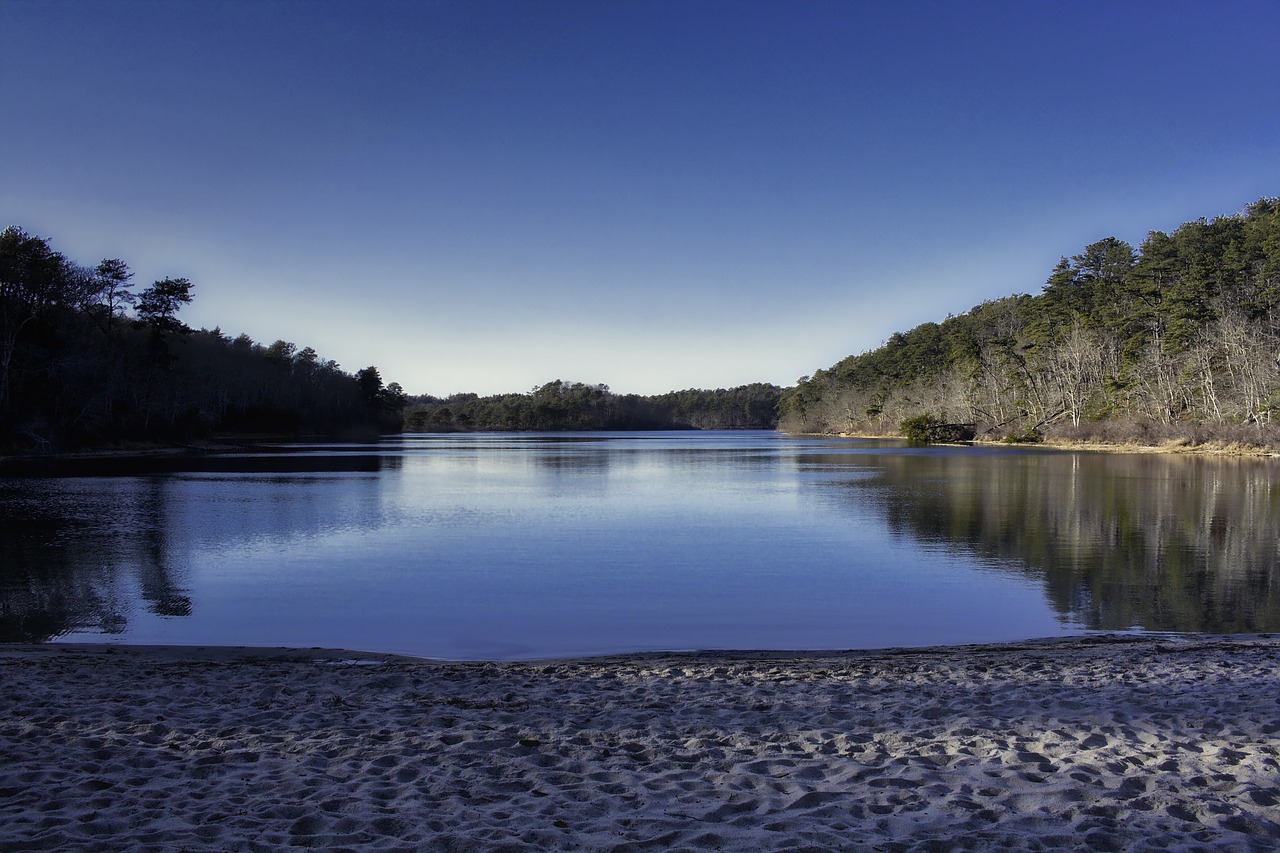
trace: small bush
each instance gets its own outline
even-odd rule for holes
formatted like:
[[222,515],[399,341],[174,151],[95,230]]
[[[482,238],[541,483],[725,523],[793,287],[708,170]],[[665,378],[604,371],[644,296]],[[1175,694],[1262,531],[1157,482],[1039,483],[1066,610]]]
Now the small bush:
[[975,433],[974,424],[965,424],[949,423],[932,414],[924,414],[903,420],[900,424],[900,432],[913,444],[925,444],[938,442],[953,443],[973,440]]
[[933,414],[925,414],[903,420],[900,424],[900,431],[911,443],[924,444],[934,441],[934,432],[943,422]]

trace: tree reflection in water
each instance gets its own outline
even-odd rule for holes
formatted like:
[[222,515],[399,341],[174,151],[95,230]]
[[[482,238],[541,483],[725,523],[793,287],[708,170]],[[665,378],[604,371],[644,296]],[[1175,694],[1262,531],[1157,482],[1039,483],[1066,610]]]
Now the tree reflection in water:
[[1054,609],[1089,629],[1227,633],[1280,631],[1280,490],[1273,485],[1274,461],[1163,455],[1119,455],[1057,452],[1001,453],[937,450],[929,453],[875,456],[876,476],[844,483],[847,499],[861,512],[869,503],[896,534],[964,550],[990,566],[1030,573],[1041,580]]
[[[189,617],[194,606],[183,575],[193,543],[224,549],[251,537],[277,534],[302,535],[332,527],[350,508],[326,491],[305,487],[317,475],[363,475],[367,485],[375,482],[378,470],[397,467],[400,461],[369,454],[224,456],[189,459],[162,458],[141,460],[97,459],[39,465],[42,472],[57,476],[0,478],[0,541],[5,549],[0,564],[0,642],[42,642],[75,632],[120,635],[127,631],[132,609],[140,605],[158,617]],[[201,479],[228,475],[236,479],[246,472],[273,478],[289,495],[265,506],[230,496],[219,505],[193,506],[183,499],[184,490]]]
[[[489,645],[465,647],[482,657],[493,644],[560,630],[572,649],[593,648],[602,630],[614,648],[655,647],[677,632],[685,644],[760,642],[880,642],[878,622],[902,623],[927,608],[1001,607],[988,601],[954,601],[939,582],[981,591],[984,581],[961,572],[995,572],[1025,591],[1038,620],[1068,628],[1226,633],[1280,631],[1280,493],[1272,484],[1275,462],[1170,456],[1089,454],[996,448],[904,448],[898,443],[726,434],[618,438],[592,434],[412,439],[373,450],[348,446],[295,448],[288,453],[158,462],[154,472],[109,469],[0,478],[0,641],[41,641],[73,634],[139,635],[139,627],[233,620],[226,636],[241,636],[237,620],[302,621],[318,607],[325,630],[351,616],[344,642],[423,642],[432,654],[479,633]],[[886,552],[911,553],[919,545],[936,557],[928,571],[883,583]],[[495,612],[513,636],[490,637]],[[992,616],[967,612],[957,625]],[[857,634],[859,615],[873,633]]]

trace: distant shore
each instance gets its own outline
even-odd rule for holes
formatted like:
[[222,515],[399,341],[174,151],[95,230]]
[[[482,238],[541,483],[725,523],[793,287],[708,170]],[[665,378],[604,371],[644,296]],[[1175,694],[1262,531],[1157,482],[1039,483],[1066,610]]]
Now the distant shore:
[[52,645],[0,646],[0,751],[0,822],[7,849],[274,850],[320,846],[330,849],[535,850],[547,849],[904,850],[924,849],[1273,850],[1280,846],[1280,715],[1280,637],[1117,636],[981,646],[858,652],[645,654],[569,661],[448,663],[345,651]]
[[[318,436],[264,436],[245,436],[242,440],[227,440],[177,445],[142,444],[53,453],[0,453],[0,475],[39,475],[53,466],[73,465],[79,461],[180,459],[186,457],[198,458],[216,454],[269,452],[273,447],[301,443],[342,442],[342,439]],[[1280,458],[1280,448],[1227,442],[1194,443],[1187,440],[1171,440],[1156,444],[1144,444],[1133,442],[1113,443],[1059,439],[1050,437],[1042,442],[1020,444],[988,440],[976,440],[958,445],[940,444],[936,446],[1025,447],[1054,450],[1133,454],[1180,454],[1248,458]],[[782,433],[790,435],[824,438],[847,438],[901,442],[905,440],[899,435],[880,435],[857,433]]]

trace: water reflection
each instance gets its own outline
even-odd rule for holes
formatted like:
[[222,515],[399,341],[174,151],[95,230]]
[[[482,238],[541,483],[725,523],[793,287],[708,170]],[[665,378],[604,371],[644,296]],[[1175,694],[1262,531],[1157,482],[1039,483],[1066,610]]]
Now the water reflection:
[[85,488],[70,481],[42,481],[36,489],[29,483],[8,481],[0,485],[0,539],[4,541],[5,557],[0,575],[0,638],[4,641],[42,641],[76,629],[96,630],[109,635],[124,632],[132,604],[119,585],[119,567],[129,565],[143,602],[159,615],[186,616],[192,605],[166,556],[163,483],[157,480],[99,480]]
[[1280,491],[1272,482],[1275,464],[1264,460],[1232,460],[1171,456],[1035,453],[1011,454],[999,457],[958,451],[939,454],[886,454],[876,458],[875,477],[847,482],[842,486],[849,511],[859,513],[873,507],[895,534],[949,549],[961,549],[992,566],[1014,568],[1041,580],[1053,608],[1089,629],[1121,630],[1137,626],[1146,630],[1221,633],[1280,630]]
[[116,459],[0,479],[0,641],[122,637],[133,641],[356,646],[447,657],[534,656],[662,648],[815,648],[989,641],[1088,629],[1244,632],[1280,630],[1280,493],[1271,484],[1274,462],[1053,453],[995,448],[905,448],[893,443],[794,438],[770,433],[680,434],[405,436],[379,446],[299,445],[282,452],[148,461],[142,472],[123,477]]
[[39,642],[77,632],[123,635],[138,609],[161,618],[189,617],[194,608],[187,577],[191,554],[199,548],[225,552],[248,541],[286,541],[321,535],[346,526],[375,527],[383,522],[382,513],[368,511],[379,482],[376,471],[398,469],[400,460],[366,454],[311,457],[293,454],[183,458],[173,457],[133,460],[148,476],[112,477],[126,463],[118,459],[59,460],[34,463],[48,476],[0,478],[0,541],[5,549],[0,564],[0,642]]

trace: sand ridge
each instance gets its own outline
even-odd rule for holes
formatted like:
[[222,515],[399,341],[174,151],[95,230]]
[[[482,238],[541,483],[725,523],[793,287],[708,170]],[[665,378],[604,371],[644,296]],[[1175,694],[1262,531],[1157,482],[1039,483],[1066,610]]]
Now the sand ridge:
[[449,663],[332,651],[42,646],[0,646],[0,850],[278,850],[295,848],[413,850],[1276,850],[1280,839],[1280,638],[1125,637],[990,646],[868,652],[651,654],[570,661]]

